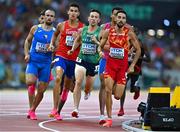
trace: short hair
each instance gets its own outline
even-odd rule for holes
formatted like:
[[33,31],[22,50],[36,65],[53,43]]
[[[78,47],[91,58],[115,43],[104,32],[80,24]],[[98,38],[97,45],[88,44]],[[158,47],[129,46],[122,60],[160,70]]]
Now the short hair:
[[43,15],[44,17],[46,10],[45,9],[41,11],[40,14],[41,15]]
[[117,10],[116,16],[118,13],[122,13],[126,15],[127,17],[127,13],[123,10],[119,10],[118,12]]
[[79,12],[80,10],[80,6],[76,3],[71,3],[70,5],[69,3],[69,8],[67,9],[70,9],[70,7],[74,7],[78,8]]
[[101,12],[99,10],[95,9],[91,9],[90,13],[93,12],[94,12],[98,13],[101,18]]
[[114,7],[112,10],[112,14],[114,11],[115,10],[119,10],[117,11],[122,10],[124,9],[120,7],[119,7]]

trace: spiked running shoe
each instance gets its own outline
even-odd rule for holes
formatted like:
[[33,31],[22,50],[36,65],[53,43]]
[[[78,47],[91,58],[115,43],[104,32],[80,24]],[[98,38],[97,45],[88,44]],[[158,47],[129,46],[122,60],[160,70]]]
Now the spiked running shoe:
[[28,118],[29,115],[29,119],[33,120],[37,120],[37,118],[35,112],[36,111],[33,111],[29,110],[27,118]]
[[106,120],[106,121],[103,125],[103,127],[111,127],[112,125],[112,119],[110,119]]
[[74,110],[73,110],[72,114],[71,112],[72,117],[78,118],[79,117],[78,114],[78,110],[76,109]]
[[62,120],[63,119],[59,113],[55,113],[57,114],[53,117],[57,120]]
[[134,100],[138,99],[140,95],[140,90],[136,91],[135,91],[134,95],[133,99],[134,97]]
[[119,116],[123,116],[124,114],[124,110],[125,109],[121,108],[118,113],[117,115]]
[[99,125],[102,125],[106,122],[105,117],[104,115],[100,115],[99,120]]
[[85,93],[84,98],[84,100],[88,100],[89,96],[90,98],[90,93],[85,94],[87,93]]
[[57,110],[55,109],[54,108],[48,116],[51,117],[55,117],[56,113],[57,115]]

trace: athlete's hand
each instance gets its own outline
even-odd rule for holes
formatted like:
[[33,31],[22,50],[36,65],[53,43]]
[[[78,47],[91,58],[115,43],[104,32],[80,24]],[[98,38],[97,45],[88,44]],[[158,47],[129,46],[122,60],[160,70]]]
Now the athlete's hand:
[[27,55],[25,55],[24,59],[26,63],[28,63],[30,58],[29,54]]
[[101,58],[104,57],[104,53],[101,51],[100,50],[99,55]]
[[67,52],[68,55],[72,55],[72,54],[74,51],[72,49]]
[[54,52],[55,48],[52,44],[50,44],[47,49],[47,51],[49,51]]
[[133,73],[134,71],[134,66],[130,65],[127,71],[127,74]]
[[75,39],[78,35],[77,31],[76,33],[75,31],[72,35],[73,38]]
[[92,34],[91,38],[92,42],[96,43],[97,45],[99,43],[94,34],[93,36]]

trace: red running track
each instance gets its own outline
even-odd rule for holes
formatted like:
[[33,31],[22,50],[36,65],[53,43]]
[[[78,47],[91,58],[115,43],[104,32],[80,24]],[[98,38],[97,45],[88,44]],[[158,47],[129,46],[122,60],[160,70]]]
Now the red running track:
[[79,109],[79,114],[80,114],[79,118],[72,118],[71,113],[73,109],[73,101],[72,92],[69,96],[67,102],[64,107],[62,111],[63,121],[57,121],[52,118],[49,118],[48,115],[52,108],[52,90],[47,90],[45,94],[43,100],[37,109],[36,112],[38,120],[30,120],[26,118],[26,116],[28,109],[28,100],[27,91],[23,90],[1,90],[0,93],[0,131],[52,131],[56,132],[67,131],[126,131],[122,129],[122,122],[125,121],[135,119],[136,121],[139,117],[140,113],[137,112],[137,108],[138,104],[142,101],[146,102],[147,96],[147,92],[143,92],[138,100],[133,100],[133,95],[128,90],[125,103],[125,115],[121,117],[118,117],[117,114],[119,107],[119,101],[115,100],[113,102],[113,124],[111,128],[104,128],[98,124],[99,118],[99,110],[98,91],[92,92],[90,97],[87,101],[83,99],[84,94],[82,91],[82,96]]

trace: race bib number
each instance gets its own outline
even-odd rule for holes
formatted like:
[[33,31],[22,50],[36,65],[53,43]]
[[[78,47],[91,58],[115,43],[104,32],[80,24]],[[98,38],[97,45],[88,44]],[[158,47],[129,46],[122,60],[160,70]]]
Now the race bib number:
[[67,46],[73,46],[74,38],[71,36],[66,36],[66,41],[65,41]]
[[98,72],[99,70],[99,65],[97,65],[96,67],[95,65],[95,70],[93,71]]
[[112,58],[123,59],[124,57],[124,49],[120,48],[110,48],[110,53],[109,54]]
[[38,42],[37,43],[35,48],[36,52],[41,52],[46,53],[47,51],[47,49],[49,45],[50,44],[46,44]]
[[76,62],[81,63],[82,59],[81,59],[78,57],[77,56]]
[[85,54],[95,54],[96,52],[96,46],[98,46],[94,44],[90,44],[88,43],[89,44],[84,43],[82,45],[82,53]]

